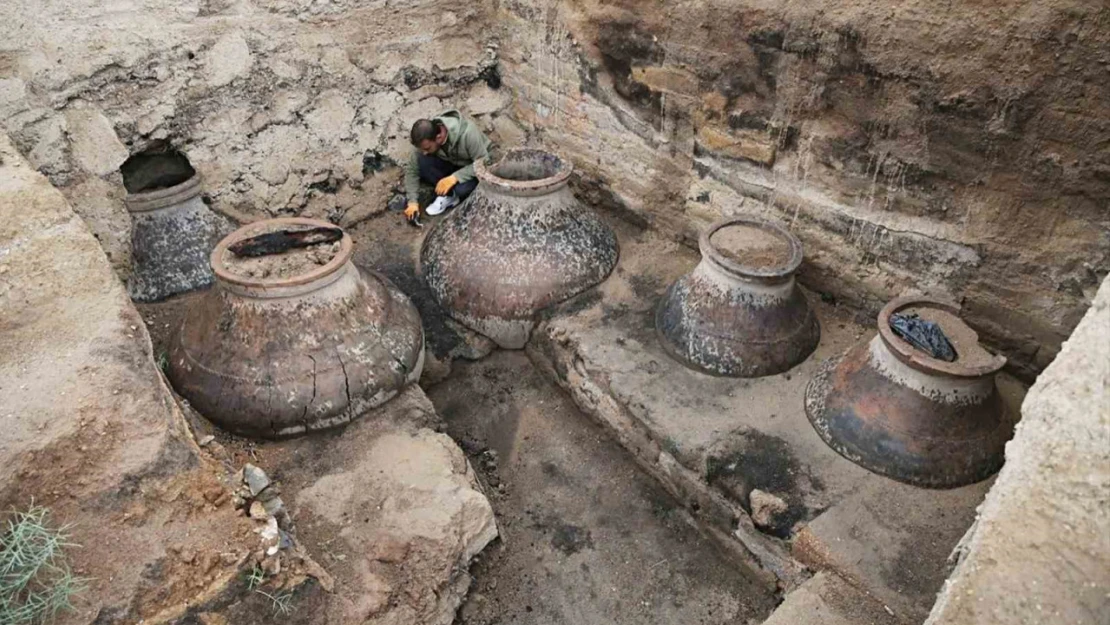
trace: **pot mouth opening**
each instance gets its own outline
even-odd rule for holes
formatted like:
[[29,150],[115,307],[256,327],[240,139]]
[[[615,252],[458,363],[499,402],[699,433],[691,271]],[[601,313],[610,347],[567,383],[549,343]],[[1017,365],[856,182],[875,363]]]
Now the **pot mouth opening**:
[[350,260],[353,254],[353,243],[349,235],[344,230],[340,239],[290,248],[284,251],[253,256],[241,256],[232,251],[232,246],[257,236],[284,231],[292,233],[303,233],[317,228],[338,229],[335,225],[325,221],[306,218],[275,218],[247,224],[228,235],[217,244],[210,257],[211,268],[219,281],[240,287],[260,289],[276,289],[306,285],[334,274]]
[[702,255],[730,273],[740,277],[770,280],[785,279],[792,275],[801,263],[803,255],[801,243],[794,235],[776,224],[749,217],[731,217],[716,222],[700,236],[699,247]]
[[506,151],[502,159],[490,165],[483,161],[478,161],[475,165],[475,171],[481,181],[506,190],[527,191],[544,189],[565,183],[574,169],[569,162],[557,154],[536,148],[517,148]]
[[[878,317],[879,334],[886,347],[900,360],[911,367],[923,372],[961,378],[972,378],[986,376],[997,372],[1006,364],[1006,357],[988,352],[978,341],[978,334],[959,317],[960,307],[954,304],[919,296],[903,296],[891,301],[883,308]],[[950,362],[933,357],[930,353],[916,347],[895,333],[890,324],[891,316],[895,314],[916,315],[922,319],[937,324],[950,343],[956,355],[956,359]]]
[[185,155],[178,151],[168,150],[159,152],[144,152],[132,155],[119,167],[126,191],[130,194],[144,194],[172,188],[187,182],[195,176],[196,172]]

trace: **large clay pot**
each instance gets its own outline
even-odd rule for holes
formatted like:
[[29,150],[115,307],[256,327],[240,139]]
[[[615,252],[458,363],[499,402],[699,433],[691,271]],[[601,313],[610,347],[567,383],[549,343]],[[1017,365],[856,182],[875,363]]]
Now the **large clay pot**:
[[269,220],[242,227],[218,243],[210,258],[218,285],[190,306],[169,353],[169,377],[174,387],[203,415],[229,431],[250,437],[281,438],[346,424],[391,398],[406,385],[418,380],[423,366],[423,333],[419,314],[409,299],[381,274],[357,268],[351,261],[353,244],[345,233],[332,260],[298,275],[273,278],[244,277],[230,268],[233,255],[228,246],[242,239],[279,228],[332,226],[318,220],[290,218]]
[[[826,361],[807,388],[805,401],[807,416],[822,439],[841,455],[872,471],[917,486],[945,488],[975,483],[995,473],[1003,464],[1004,448],[1013,431],[1013,419],[996,389],[995,374],[1003,367],[1006,358],[988,353],[978,343],[978,335],[957,317],[958,307],[927,299],[907,297],[891,301],[878,316],[879,334],[849,349],[843,356]],[[889,319],[895,312],[916,312],[923,318],[939,323],[956,350],[957,358],[953,363],[936,359],[914,347],[891,331]]]
[[619,254],[617,239],[609,227],[577,200],[567,185],[573,167],[555,154],[536,149],[508,150],[503,159],[490,167],[479,161],[475,167],[480,183],[468,200],[434,228],[424,241],[421,253],[421,270],[437,302],[454,318],[506,348],[515,349],[525,346],[539,311],[570,298],[603,281],[615,267]]
[[171,186],[128,193],[125,203],[131,216],[132,273],[128,283],[129,294],[135,301],[150,302],[210,285],[214,279],[209,263],[209,255],[220,237],[229,229],[221,219],[206,207],[201,198],[202,187],[200,174],[194,174]]
[[820,335],[819,324],[803,293],[795,283],[793,274],[802,261],[802,246],[795,236],[777,225],[746,217],[734,217],[718,221],[701,234],[698,245],[703,258],[691,273],[681,278],[668,289],[656,311],[656,329],[662,345],[672,357],[689,367],[708,374],[733,377],[758,377],[784,372],[805,360],[817,345]]

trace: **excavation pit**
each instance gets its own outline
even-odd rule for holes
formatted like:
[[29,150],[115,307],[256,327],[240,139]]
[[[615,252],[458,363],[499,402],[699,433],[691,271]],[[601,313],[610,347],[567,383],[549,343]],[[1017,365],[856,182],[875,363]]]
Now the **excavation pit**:
[[[512,617],[524,625],[547,625],[561,622],[682,623],[708,616],[699,606],[761,622],[785,591],[789,604],[815,600],[825,609],[848,602],[871,623],[920,623],[948,573],[947,556],[969,526],[992,480],[944,491],[919,488],[877,475],[839,456],[817,436],[802,410],[805,387],[822,363],[875,330],[875,321],[804,292],[824,330],[817,351],[787,373],[740,380],[700,374],[671,359],[658,339],[654,327],[655,309],[669,283],[690,272],[701,260],[696,252],[607,216],[624,252],[612,276],[587,296],[553,308],[543,319],[524,353],[491,352],[491,343],[448,318],[417,271],[422,233],[387,214],[350,228],[354,264],[383,272],[410,297],[420,312],[427,338],[427,366],[422,382],[450,434],[464,449],[494,507],[505,542],[488,547],[472,570],[475,579],[458,621],[475,625]],[[146,306],[159,351],[165,348],[159,327],[173,324],[179,299]],[[1024,388],[1004,373],[998,380],[1004,399],[1014,407]],[[632,506],[623,520],[613,507],[618,500]],[[620,589],[615,595],[599,592],[605,585]],[[238,440],[219,434],[230,449]],[[919,306],[909,310],[940,319]],[[620,612],[617,605],[643,608]]]

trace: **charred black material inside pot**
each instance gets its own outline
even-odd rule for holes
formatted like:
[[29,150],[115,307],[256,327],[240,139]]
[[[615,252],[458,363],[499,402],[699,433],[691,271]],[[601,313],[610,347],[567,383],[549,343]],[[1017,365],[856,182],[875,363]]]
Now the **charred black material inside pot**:
[[[1006,361],[980,347],[977,334],[959,318],[957,306],[922,298],[905,297],[892,301],[880,312],[877,335],[850,348],[843,356],[825,362],[806,390],[806,413],[818,434],[837,452],[871,471],[917,486],[948,488],[969,484],[989,477],[1002,466],[1005,444],[1013,434],[1013,418],[996,388],[995,377]],[[898,336],[890,327],[889,319],[896,314],[917,315],[940,326],[958,356],[952,363],[936,358]]]

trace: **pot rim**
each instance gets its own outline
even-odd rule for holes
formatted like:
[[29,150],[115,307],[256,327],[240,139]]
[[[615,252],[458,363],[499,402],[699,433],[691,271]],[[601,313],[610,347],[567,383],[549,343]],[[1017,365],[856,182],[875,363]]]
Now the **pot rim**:
[[173,206],[193,198],[202,193],[202,177],[198,171],[183,182],[170,187],[135,193],[128,193],[124,198],[124,202],[129,212],[134,213],[147,212]]
[[[476,161],[474,165],[476,175],[482,183],[490,185],[502,191],[512,193],[533,193],[540,191],[552,190],[566,183],[574,169],[572,163],[558,153],[541,148],[518,147],[506,150],[502,157],[494,164],[488,166],[485,160]],[[512,180],[495,175],[492,170],[513,155],[539,153],[550,155],[560,162],[561,166],[555,175],[534,180]]]
[[[800,265],[803,259],[803,248],[799,239],[783,227],[775,223],[750,216],[735,216],[723,218],[713,223],[699,235],[699,250],[702,256],[730,273],[742,278],[776,281],[790,277]],[[742,225],[758,228],[774,234],[787,241],[790,248],[790,258],[784,265],[771,268],[763,268],[746,265],[729,259],[715,247],[711,241],[712,236],[720,230],[735,225]]]
[[265,289],[272,289],[305,285],[329,276],[341,269],[353,257],[353,240],[344,229],[339,251],[328,263],[306,273],[287,278],[269,279],[251,278],[230,273],[223,264],[223,255],[229,252],[228,247],[232,244],[249,237],[274,229],[279,226],[339,227],[334,224],[322,220],[299,217],[286,217],[261,220],[245,224],[222,239],[213,250],[210,256],[210,264],[214,273],[219,281],[242,287]]
[[896,298],[888,303],[878,314],[878,328],[881,339],[886,348],[900,361],[914,369],[929,374],[938,374],[961,378],[978,378],[995,373],[1003,367],[1008,359],[995,353],[992,362],[977,366],[960,365],[958,354],[956,362],[947,362],[933,357],[915,348],[909,343],[896,335],[889,325],[890,317],[901,310],[911,307],[937,308],[958,316],[961,308],[956,304],[922,296],[907,295]]

